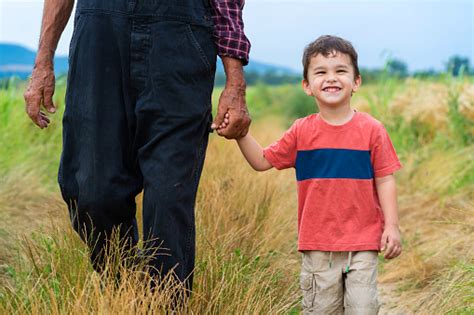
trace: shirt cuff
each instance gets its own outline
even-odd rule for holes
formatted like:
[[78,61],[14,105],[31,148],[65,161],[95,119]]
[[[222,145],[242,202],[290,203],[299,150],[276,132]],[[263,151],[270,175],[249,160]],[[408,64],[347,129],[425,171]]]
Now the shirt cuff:
[[226,31],[225,34],[217,32],[216,37],[218,38],[217,43],[217,52],[220,57],[229,57],[241,60],[244,66],[249,63],[249,53],[251,45],[248,39],[243,33]]
[[281,170],[285,168],[283,164],[278,162],[278,160],[275,156],[274,154],[269,147],[263,149],[263,154],[266,160],[274,167],[278,170]]
[[382,177],[387,176],[392,174],[398,170],[401,169],[402,166],[400,162],[398,162],[390,166],[383,168],[379,170],[374,171],[374,177]]

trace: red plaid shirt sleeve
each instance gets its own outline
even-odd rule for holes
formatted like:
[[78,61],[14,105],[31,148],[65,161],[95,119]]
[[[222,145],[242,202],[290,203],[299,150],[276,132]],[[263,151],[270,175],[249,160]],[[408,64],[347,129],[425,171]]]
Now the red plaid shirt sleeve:
[[244,26],[242,16],[242,10],[244,6],[245,0],[210,0],[213,11],[212,17],[215,29],[214,34],[219,56],[227,56],[242,60],[244,65],[248,64],[249,59],[250,43],[244,33]]

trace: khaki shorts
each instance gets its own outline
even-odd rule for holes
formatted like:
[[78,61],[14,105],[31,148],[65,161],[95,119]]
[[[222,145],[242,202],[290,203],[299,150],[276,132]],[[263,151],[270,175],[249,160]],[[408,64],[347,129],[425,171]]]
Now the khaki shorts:
[[302,269],[301,273],[300,284],[303,295],[302,305],[304,314],[377,314],[380,306],[377,295],[377,251],[341,252],[304,251],[302,259]]

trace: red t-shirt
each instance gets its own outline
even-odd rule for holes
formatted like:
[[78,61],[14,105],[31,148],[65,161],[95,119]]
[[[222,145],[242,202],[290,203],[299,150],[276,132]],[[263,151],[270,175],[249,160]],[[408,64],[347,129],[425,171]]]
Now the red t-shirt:
[[285,133],[281,139],[264,149],[264,156],[275,168],[280,169],[294,167],[296,171],[298,194],[298,250],[345,251],[378,250],[383,230],[383,215],[377,194],[374,178],[386,176],[402,168],[387,132],[381,123],[366,113],[355,112],[353,118],[345,124],[337,126],[328,124],[317,113],[298,120]]

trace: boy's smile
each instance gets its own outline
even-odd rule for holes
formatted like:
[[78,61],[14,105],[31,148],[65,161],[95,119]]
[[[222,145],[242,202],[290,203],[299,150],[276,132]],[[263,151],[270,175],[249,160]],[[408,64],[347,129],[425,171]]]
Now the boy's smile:
[[338,107],[346,105],[350,105],[350,100],[352,93],[356,91],[360,85],[361,80],[360,77],[354,77],[354,70],[349,56],[338,52],[325,56],[319,54],[311,58],[311,60],[308,71],[308,80],[303,80],[303,88],[307,95],[315,97],[320,106]]
[[335,93],[340,91],[342,89],[339,87],[334,86],[331,86],[323,88],[323,90],[324,92]]
[[328,86],[322,88],[322,94],[324,94],[324,97],[326,100],[328,102],[335,97],[339,97],[343,89],[341,87],[335,86]]

